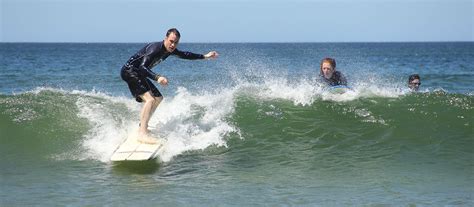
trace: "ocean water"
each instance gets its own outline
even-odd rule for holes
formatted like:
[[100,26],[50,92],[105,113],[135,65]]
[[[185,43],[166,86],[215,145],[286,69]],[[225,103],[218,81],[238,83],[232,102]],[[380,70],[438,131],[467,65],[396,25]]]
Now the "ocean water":
[[[151,120],[152,133],[167,140],[158,159],[145,162],[112,163],[109,159],[114,150],[128,134],[138,128],[140,105],[130,96],[127,86],[120,78],[120,68],[143,44],[0,43],[0,173],[0,206],[7,206],[131,206],[407,206],[474,206],[474,42],[450,43],[234,43],[230,44],[181,43],[179,49],[202,53],[216,49],[220,54],[219,59],[191,61],[170,57],[153,70],[167,77],[170,83],[168,87],[158,86],[165,98]],[[337,59],[337,67],[347,78],[354,90],[343,94],[329,94],[318,80],[319,62],[324,56]],[[407,77],[413,73],[421,74],[421,92],[413,93],[406,88]]]

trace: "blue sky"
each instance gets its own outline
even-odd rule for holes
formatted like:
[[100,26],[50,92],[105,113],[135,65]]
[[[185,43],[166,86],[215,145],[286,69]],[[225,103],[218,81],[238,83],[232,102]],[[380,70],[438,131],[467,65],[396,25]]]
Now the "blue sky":
[[1,0],[1,42],[145,42],[161,40],[168,28],[175,27],[179,29],[182,35],[181,42],[389,42],[412,41],[474,41],[474,27],[473,0],[295,0],[134,0]]

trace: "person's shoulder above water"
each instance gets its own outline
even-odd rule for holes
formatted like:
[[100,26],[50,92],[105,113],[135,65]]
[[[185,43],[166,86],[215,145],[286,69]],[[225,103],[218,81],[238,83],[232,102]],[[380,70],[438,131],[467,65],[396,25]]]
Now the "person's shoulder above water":
[[345,86],[347,85],[347,81],[345,77],[342,73],[343,72],[337,71],[336,70],[333,74],[333,75],[329,82],[331,86],[343,85]]
[[155,42],[151,42],[147,44],[144,48],[147,54],[148,53],[155,53],[159,52],[162,53],[166,52],[166,48],[164,46],[164,42],[162,41],[159,41]]
[[324,82],[331,86],[343,85],[347,85],[347,81],[345,77],[341,72],[336,70],[336,60],[332,58],[325,58],[321,60],[320,67],[320,76]]

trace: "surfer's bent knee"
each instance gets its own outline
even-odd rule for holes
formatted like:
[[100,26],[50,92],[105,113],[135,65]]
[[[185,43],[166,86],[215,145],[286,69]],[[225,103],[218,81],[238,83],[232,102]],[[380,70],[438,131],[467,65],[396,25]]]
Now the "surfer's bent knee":
[[151,94],[150,92],[147,92],[145,93],[140,96],[143,101],[148,102],[152,102],[152,103],[156,102],[156,97]]

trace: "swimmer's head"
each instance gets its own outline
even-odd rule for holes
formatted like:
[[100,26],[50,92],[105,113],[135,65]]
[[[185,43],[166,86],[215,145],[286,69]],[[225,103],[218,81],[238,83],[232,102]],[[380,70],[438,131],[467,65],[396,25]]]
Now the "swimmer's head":
[[335,59],[331,58],[325,58],[321,60],[320,67],[320,73],[324,78],[329,79],[331,78],[333,74],[336,69],[336,63]]
[[419,75],[417,74],[413,74],[409,76],[408,82],[408,86],[411,90],[416,91],[418,91],[419,87],[421,84],[421,80]]

